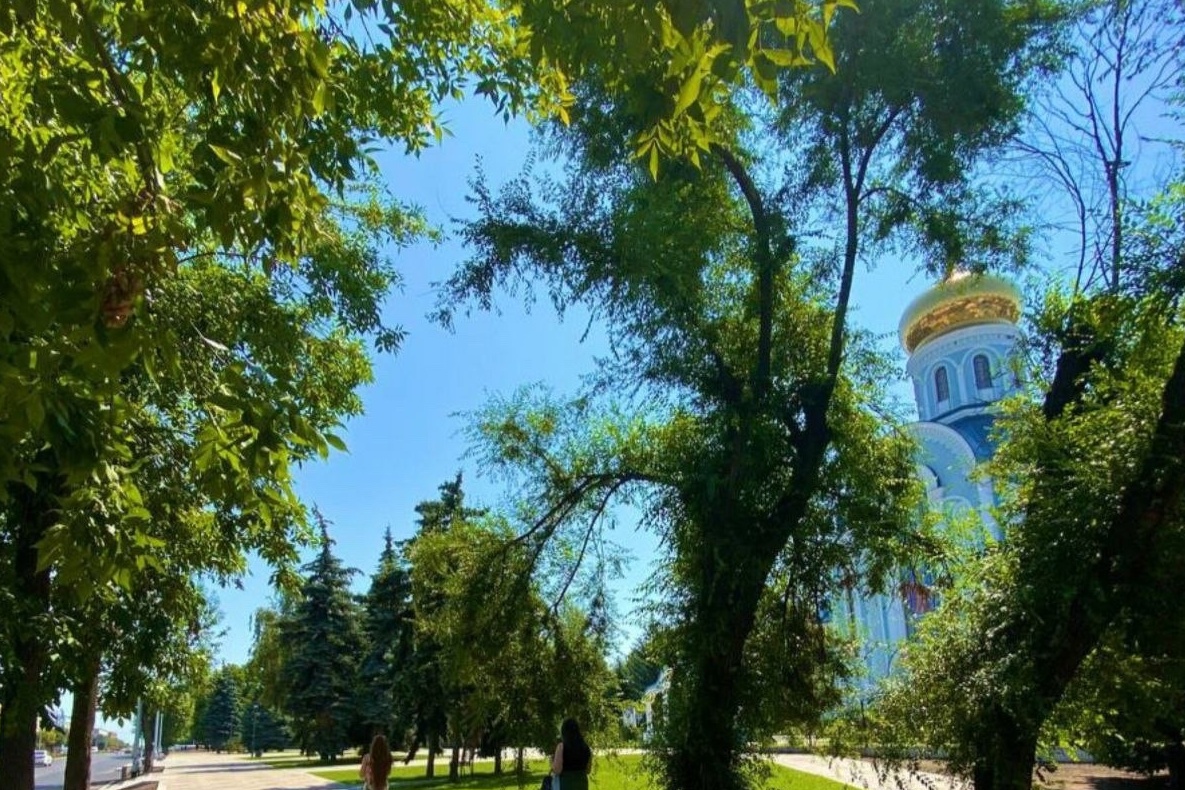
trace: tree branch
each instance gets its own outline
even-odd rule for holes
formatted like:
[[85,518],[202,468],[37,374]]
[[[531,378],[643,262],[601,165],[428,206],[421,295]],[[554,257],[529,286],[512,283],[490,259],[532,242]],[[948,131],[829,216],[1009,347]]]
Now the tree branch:
[[743,164],[728,149],[713,143],[712,150],[721,160],[737,185],[749,206],[753,220],[757,250],[759,329],[757,359],[752,382],[754,400],[758,402],[763,400],[770,386],[772,349],[772,329],[774,306],[774,272],[776,265],[772,250],[770,221],[761,194]]
[[[124,85],[126,77],[121,73],[111,57],[106,43],[100,30],[88,13],[85,2],[74,6],[78,13],[109,81],[111,89],[115,95],[118,106],[128,114],[139,114]],[[139,136],[134,145],[138,167],[146,190],[153,203],[159,194],[159,185],[158,175],[151,149],[146,141],[145,130],[141,127]]]
[[1098,596],[1093,592],[1079,591],[1070,605],[1068,637],[1054,645],[1053,670],[1045,692],[1053,697],[1070,681],[1105,630],[1120,613],[1127,600],[1124,590],[1145,577],[1156,552],[1156,544],[1164,533],[1179,524],[1185,499],[1185,346],[1183,342],[1176,358],[1173,369],[1162,390],[1160,413],[1149,446],[1131,483],[1124,491],[1118,509],[1111,518],[1103,537],[1103,545],[1093,563],[1091,591],[1101,589],[1106,591],[1105,599],[1092,607]]
[[579,553],[568,575],[551,608],[553,615],[558,611],[558,607],[563,600],[581,565],[597,523],[603,515],[608,503],[620,487],[630,481],[622,480],[607,489],[601,501],[589,522]]

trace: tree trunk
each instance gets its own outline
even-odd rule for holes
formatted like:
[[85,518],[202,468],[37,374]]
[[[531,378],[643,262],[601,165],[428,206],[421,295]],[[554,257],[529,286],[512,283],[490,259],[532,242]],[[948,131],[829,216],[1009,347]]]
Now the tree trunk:
[[420,747],[421,737],[418,731],[417,731],[412,740],[405,756],[404,763],[405,765],[409,764],[414,758]]
[[1166,762],[1169,774],[1168,783],[1168,790],[1185,790],[1182,783],[1185,778],[1185,743],[1180,741],[1170,744],[1166,748]]
[[87,670],[86,675],[73,689],[74,696],[68,740],[68,749],[63,790],[89,790],[90,784],[91,752],[92,737],[96,715],[98,694],[99,662],[96,654]]
[[35,749],[41,709],[47,698],[42,687],[48,656],[48,647],[44,640],[51,629],[44,627],[49,616],[50,590],[50,569],[38,570],[38,544],[54,521],[55,512],[47,507],[45,498],[23,485],[13,485],[9,492],[11,496],[8,523],[13,532],[13,596],[17,609],[8,615],[17,626],[8,632],[13,682],[5,683],[0,697],[0,786],[8,790],[34,790],[33,753]]
[[497,776],[501,776],[503,772],[502,763],[502,748],[500,747],[495,750],[494,759],[494,774]]
[[427,779],[435,777],[435,759],[436,755],[439,750],[440,735],[434,732],[429,734],[428,739],[428,754],[426,774]]
[[1037,733],[1025,734],[1013,717],[997,709],[991,735],[981,752],[982,757],[973,770],[973,790],[1031,790],[1033,770],[1036,760]]
[[140,723],[144,746],[143,769],[144,774],[152,773],[155,760],[156,745],[155,740],[155,727],[156,711],[152,709],[145,709],[143,719]]
[[[667,762],[671,785],[686,790],[743,790],[748,786],[738,768],[748,740],[736,725],[744,687],[743,649],[751,631],[764,584],[776,551],[767,563],[755,547],[739,545],[742,541],[725,539],[717,547],[705,546],[693,623],[689,623],[687,649],[692,662],[692,675],[682,678],[676,674],[670,700],[671,713],[663,718],[678,728],[676,705],[684,711],[685,720]],[[750,530],[726,530],[721,533],[734,538]]]
[[451,748],[451,757],[449,765],[449,782],[454,783],[459,782],[460,777],[461,743],[459,736],[455,736]]
[[516,767],[516,774],[520,776],[524,773],[525,768],[524,757],[524,748],[520,746],[516,750],[516,755],[515,759]]

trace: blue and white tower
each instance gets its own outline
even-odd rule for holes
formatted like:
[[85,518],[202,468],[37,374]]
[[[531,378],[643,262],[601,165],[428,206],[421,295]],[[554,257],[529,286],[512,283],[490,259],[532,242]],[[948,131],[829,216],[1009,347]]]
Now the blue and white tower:
[[[1015,391],[1019,385],[1010,359],[1018,338],[1017,322],[1023,305],[1020,293],[1012,283],[1000,277],[957,272],[915,299],[906,309],[899,324],[899,338],[909,358],[906,369],[912,380],[920,420],[907,426],[919,444],[918,473],[926,485],[931,506],[944,514],[978,514],[986,529],[999,538],[999,528],[990,512],[996,499],[990,479],[971,476],[976,465],[990,458],[994,450],[990,438],[994,403]],[[835,614],[855,624],[863,641],[867,670],[866,689],[890,673],[901,644],[911,630],[913,620],[933,607],[925,579],[907,576],[896,591],[867,598],[853,595],[840,602]]]

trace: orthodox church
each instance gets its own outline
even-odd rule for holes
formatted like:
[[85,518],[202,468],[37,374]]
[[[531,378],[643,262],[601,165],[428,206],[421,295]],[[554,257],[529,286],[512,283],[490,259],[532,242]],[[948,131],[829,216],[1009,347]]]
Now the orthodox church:
[[[1017,341],[1022,302],[1020,291],[1010,282],[1000,277],[958,272],[916,298],[906,309],[899,323],[899,338],[908,358],[906,370],[912,381],[919,419],[907,427],[919,445],[917,469],[928,491],[930,506],[947,515],[977,514],[988,532],[999,538],[999,529],[990,510],[996,501],[991,480],[982,475],[972,478],[974,467],[992,456],[993,405],[1020,387],[1010,359]],[[866,690],[891,672],[901,644],[912,631],[915,619],[933,607],[925,579],[908,575],[897,590],[870,597],[851,595],[836,603],[831,614],[834,622],[853,624],[864,645],[866,675],[861,684]]]

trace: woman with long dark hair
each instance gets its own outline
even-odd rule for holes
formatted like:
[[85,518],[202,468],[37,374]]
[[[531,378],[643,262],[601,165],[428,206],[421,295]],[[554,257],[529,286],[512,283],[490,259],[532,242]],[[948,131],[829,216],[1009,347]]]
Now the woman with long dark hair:
[[591,749],[585,740],[576,721],[570,718],[564,721],[561,727],[561,739],[556,748],[552,763],[552,774],[559,779],[560,790],[588,790],[588,774],[591,769],[592,755]]
[[387,790],[389,777],[393,760],[387,740],[384,735],[378,734],[373,739],[368,753],[363,756],[360,771],[366,790]]

